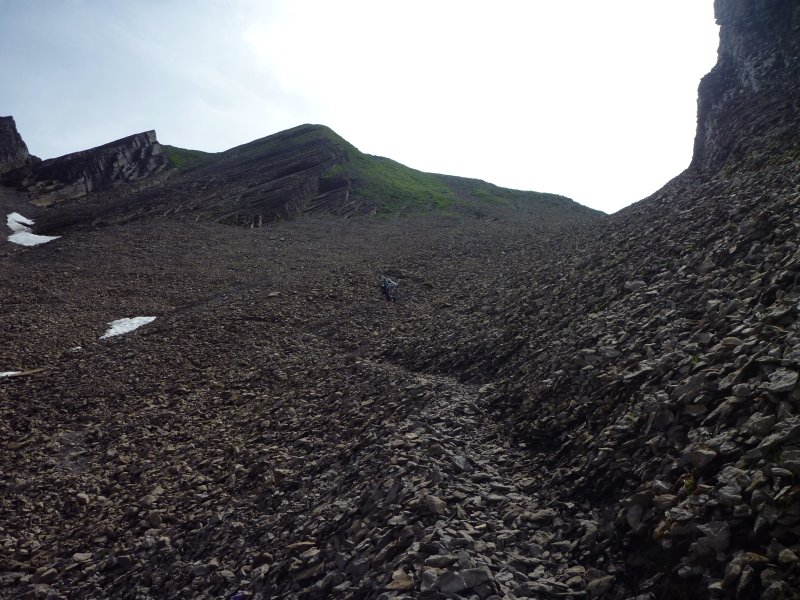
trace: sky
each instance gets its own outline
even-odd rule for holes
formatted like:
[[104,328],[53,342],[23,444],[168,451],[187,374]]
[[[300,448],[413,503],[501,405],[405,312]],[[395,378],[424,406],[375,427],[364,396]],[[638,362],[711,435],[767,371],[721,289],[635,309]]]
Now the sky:
[[46,159],[91,147],[154,128],[161,143],[215,153],[304,123],[326,124],[365,153],[386,156],[418,170],[482,179],[504,187],[562,194],[609,214],[651,194],[690,164],[695,130],[697,85],[715,63],[718,37],[711,0],[231,0],[0,0],[0,116],[12,115],[31,153]]

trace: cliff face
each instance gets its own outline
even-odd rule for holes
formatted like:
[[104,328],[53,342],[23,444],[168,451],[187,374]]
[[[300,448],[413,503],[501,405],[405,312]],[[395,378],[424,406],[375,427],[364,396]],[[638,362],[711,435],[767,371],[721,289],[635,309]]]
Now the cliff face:
[[800,96],[797,92],[800,86],[800,4],[793,0],[715,0],[715,15],[721,30],[717,64],[699,85],[698,124],[691,169],[709,174],[726,166],[762,166],[767,161],[791,160],[800,150],[797,132],[800,125]]
[[7,117],[0,117],[0,174],[38,161],[38,158],[29,154],[27,147],[17,130],[13,117],[9,116]]
[[6,173],[2,178],[2,182],[28,192],[36,204],[49,205],[58,201],[82,197],[89,193],[123,183],[147,178],[167,168],[167,161],[157,140],[155,130],[129,136],[98,147],[25,166]]

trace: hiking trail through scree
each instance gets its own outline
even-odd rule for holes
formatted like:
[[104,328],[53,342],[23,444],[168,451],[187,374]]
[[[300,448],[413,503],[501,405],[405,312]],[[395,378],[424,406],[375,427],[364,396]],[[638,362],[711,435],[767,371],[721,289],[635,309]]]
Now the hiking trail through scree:
[[[571,563],[562,554],[573,544],[564,538],[565,524],[554,507],[542,506],[535,494],[536,479],[527,474],[530,458],[504,440],[502,426],[482,413],[478,386],[461,384],[449,377],[413,374],[395,366],[369,361],[369,367],[380,371],[393,383],[403,382],[405,392],[420,399],[421,406],[395,425],[395,432],[387,439],[372,437],[346,469],[351,472],[375,474],[370,485],[361,490],[352,520],[346,521],[331,536],[337,549],[330,566],[321,561],[316,543],[291,559],[285,566],[289,573],[278,570],[267,579],[281,581],[309,578],[329,574],[315,583],[313,592],[322,593],[330,586],[332,592],[361,598],[373,578],[376,583],[385,578],[387,564],[392,574],[385,589],[399,592],[417,589],[422,593],[473,594],[483,598],[512,591],[521,596],[584,597],[586,588],[597,591],[614,579]],[[356,589],[349,579],[337,585],[337,566],[364,583]],[[278,586],[269,591],[287,594],[291,591]]]

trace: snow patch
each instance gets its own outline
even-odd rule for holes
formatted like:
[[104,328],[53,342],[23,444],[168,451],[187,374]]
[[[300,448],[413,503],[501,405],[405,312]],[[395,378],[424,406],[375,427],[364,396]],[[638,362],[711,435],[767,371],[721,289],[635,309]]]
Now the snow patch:
[[61,236],[48,236],[38,235],[25,231],[20,231],[8,236],[8,241],[25,246],[36,246],[51,241],[60,237]]
[[130,332],[146,324],[150,323],[156,319],[156,317],[135,317],[131,318],[122,318],[108,323],[109,328],[101,337],[100,339],[108,338],[113,336],[120,335]]
[[16,212],[13,212],[7,215],[7,224],[10,229],[15,232],[20,231],[29,231],[29,228],[27,226],[35,224],[33,221]]
[[25,246],[36,246],[51,241],[61,236],[47,236],[32,234],[29,226],[34,224],[33,220],[29,219],[18,213],[13,212],[7,215],[7,224],[13,233],[8,236],[8,241],[14,243]]

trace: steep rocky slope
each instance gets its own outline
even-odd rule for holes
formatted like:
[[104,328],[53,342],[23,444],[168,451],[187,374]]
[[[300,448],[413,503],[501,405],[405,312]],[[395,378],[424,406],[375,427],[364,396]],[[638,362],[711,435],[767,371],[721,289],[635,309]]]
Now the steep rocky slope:
[[799,586],[794,569],[800,518],[797,482],[800,430],[797,412],[800,363],[797,319],[800,312],[800,181],[796,165],[700,183],[673,182],[667,189],[609,222],[574,236],[577,249],[561,242],[550,249],[551,259],[497,279],[481,306],[448,307],[441,320],[416,322],[406,344],[388,347],[387,354],[412,369],[454,373],[469,381],[490,382],[483,399],[508,418],[515,437],[537,453],[536,483],[575,525],[575,536],[591,536],[591,542],[572,547],[573,557],[589,558],[595,567],[624,559],[626,575],[644,591],[684,590],[689,597],[728,592],[747,598],[759,588]]
[[[508,444],[501,425],[485,421],[476,388],[445,377],[411,372],[381,359],[382,343],[400,340],[410,318],[432,316],[462,289],[461,276],[443,257],[453,254],[469,272],[484,268],[495,251],[512,257],[530,242],[543,248],[560,234],[513,220],[490,221],[427,215],[401,220],[336,220],[310,216],[253,231],[210,224],[143,223],[66,236],[57,242],[15,255],[3,302],[13,338],[3,348],[4,367],[22,372],[0,382],[1,409],[14,417],[3,424],[2,578],[14,595],[152,596],[231,595],[376,597],[386,590],[458,593],[470,588],[484,597],[513,588],[562,592],[586,587],[580,566],[564,558],[564,541],[550,509],[534,496],[526,455]],[[99,340],[109,320],[141,314],[157,315],[156,321],[129,336]],[[403,295],[397,304],[384,303],[375,286],[378,269],[400,279]],[[530,552],[549,553],[538,560]]]
[[[60,240],[38,248],[8,250],[0,291],[6,336],[0,346],[0,368],[19,372],[0,381],[0,464],[0,584],[10,597],[471,598],[797,598],[800,587],[800,386],[800,247],[800,172],[797,157],[797,114],[787,101],[765,116],[770,95],[728,76],[700,86],[698,141],[692,167],[653,196],[607,219],[588,218],[515,197],[499,207],[380,218],[332,218],[329,209],[252,229],[221,225],[231,184],[245,191],[267,181],[265,199],[281,177],[260,177],[280,161],[257,159],[269,137],[226,157],[201,157],[173,180],[193,175],[220,195],[195,223],[186,203],[140,190],[113,199],[103,228],[65,207],[74,224]],[[797,12],[792,2],[716,1],[721,28],[720,73],[762,73],[777,97],[796,101]],[[107,321],[150,314],[157,320],[130,335],[100,340]],[[331,154],[283,155],[293,166],[329,174]],[[400,302],[382,302],[376,285],[379,272],[400,281]],[[333,185],[354,186],[370,169],[338,168]],[[451,193],[469,195],[477,183],[446,181]],[[138,193],[142,211],[126,203]]]

